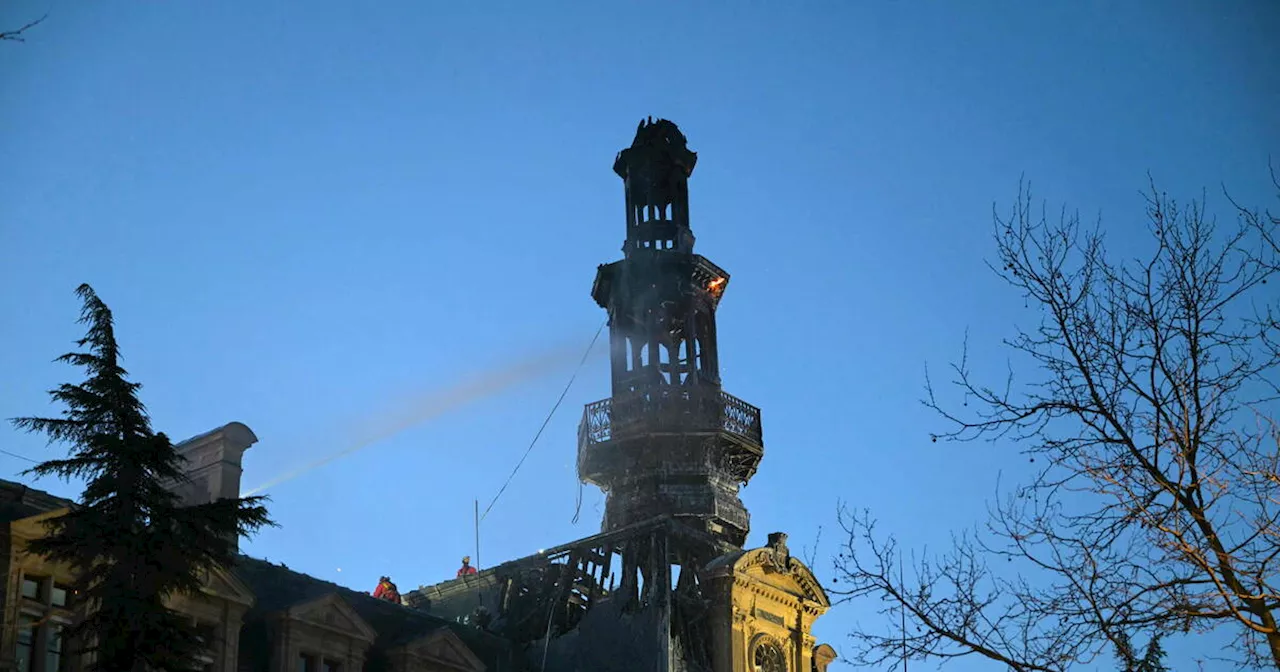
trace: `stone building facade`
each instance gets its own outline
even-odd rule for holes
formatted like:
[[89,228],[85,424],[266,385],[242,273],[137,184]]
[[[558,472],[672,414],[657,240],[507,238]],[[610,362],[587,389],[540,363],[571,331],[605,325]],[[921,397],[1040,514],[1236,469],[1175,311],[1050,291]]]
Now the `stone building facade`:
[[[203,672],[479,672],[486,670],[518,670],[510,644],[491,633],[385,601],[254,558],[242,555],[234,567],[218,569],[206,575],[200,594],[174,597],[169,607],[189,617],[210,644],[198,667]],[[76,578],[64,567],[26,551],[29,541],[46,534],[45,522],[70,510],[74,503],[13,482],[0,481],[0,522],[3,526],[5,581],[0,597],[4,616],[0,634],[0,672],[76,672],[85,666],[61,634],[76,616],[76,598],[70,587]],[[242,455],[258,438],[242,423],[232,423],[178,444],[188,461],[191,483],[179,493],[189,505],[239,493]]]
[[[698,532],[665,517],[636,526],[608,532],[408,593],[408,605],[395,604],[243,554],[235,566],[210,572],[200,594],[176,597],[169,606],[191,618],[211,644],[200,664],[201,672],[463,672],[541,670],[706,670],[714,672],[823,672],[836,655],[829,645],[815,645],[810,628],[830,604],[812,573],[786,550],[785,535],[773,535],[765,548],[729,551],[700,567],[644,582],[642,567],[627,567],[621,551],[638,539],[675,548],[678,540],[699,541]],[[30,540],[45,535],[45,521],[67,512],[75,503],[13,482],[0,480],[0,518],[5,582],[0,589],[0,672],[76,672],[84,667],[60,633],[77,615],[72,572],[25,550]],[[191,504],[239,491],[242,454],[257,440],[248,426],[232,423],[179,444],[201,489],[188,488],[182,496]],[[706,641],[707,660],[691,664],[673,642]],[[701,605],[685,604],[692,584],[699,584]],[[694,620],[703,624],[673,637]]]

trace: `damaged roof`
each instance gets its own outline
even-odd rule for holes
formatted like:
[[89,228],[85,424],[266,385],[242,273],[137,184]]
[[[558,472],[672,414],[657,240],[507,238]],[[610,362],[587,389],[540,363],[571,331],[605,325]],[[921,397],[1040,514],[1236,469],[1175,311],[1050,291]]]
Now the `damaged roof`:
[[357,612],[362,619],[378,633],[373,648],[374,652],[384,651],[413,641],[441,628],[450,628],[489,669],[511,670],[515,661],[511,644],[503,638],[469,625],[440,618],[422,611],[391,602],[289,569],[285,566],[241,555],[232,572],[251,589],[257,599],[255,605],[245,616],[246,628],[262,623],[267,615],[335,593]]

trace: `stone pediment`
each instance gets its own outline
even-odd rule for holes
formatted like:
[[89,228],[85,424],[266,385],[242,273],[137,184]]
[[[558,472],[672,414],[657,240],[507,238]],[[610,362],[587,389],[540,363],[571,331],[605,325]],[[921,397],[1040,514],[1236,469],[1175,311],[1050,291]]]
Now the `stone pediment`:
[[708,564],[703,573],[710,579],[731,577],[735,580],[767,587],[809,603],[824,611],[830,607],[829,598],[812,572],[804,563],[785,552],[773,547],[765,547],[751,550],[734,552],[720,557]]
[[447,627],[442,627],[406,644],[402,648],[408,652],[411,656],[444,668],[461,672],[484,672],[485,666],[465,644],[460,638]]
[[216,568],[206,574],[203,583],[202,592],[212,596],[248,607],[252,607],[255,601],[252,591],[241,581],[229,572],[221,568]]
[[285,613],[286,618],[302,622],[371,643],[376,639],[377,633],[337,593],[331,593],[315,600],[290,607]]

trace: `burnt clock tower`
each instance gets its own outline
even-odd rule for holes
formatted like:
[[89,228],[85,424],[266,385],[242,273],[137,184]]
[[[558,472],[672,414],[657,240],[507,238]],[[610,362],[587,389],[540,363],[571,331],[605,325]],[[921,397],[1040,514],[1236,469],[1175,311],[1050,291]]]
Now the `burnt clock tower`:
[[716,310],[728,286],[729,273],[694,251],[695,237],[691,227],[688,183],[698,159],[678,127],[668,120],[642,121],[631,146],[619,153],[612,169],[623,179],[626,207],[626,235],[622,260],[600,266],[592,289],[593,299],[607,311],[610,334],[612,397],[587,405],[579,436],[578,465],[580,478],[606,492],[605,532],[666,515],[738,548],[746,541],[750,518],[737,493],[755,472],[763,456],[760,410],[722,390],[717,343]]
[[835,651],[814,641],[812,626],[831,604],[812,572],[789,553],[785,533],[770,533],[766,547],[745,550],[750,518],[738,495],[762,461],[763,447],[759,409],[722,391],[715,314],[729,282],[729,273],[695,252],[687,185],[698,160],[674,122],[642,121],[630,146],[618,154],[612,170],[624,181],[626,232],[622,259],[599,267],[591,294],[608,315],[611,353],[611,397],[586,405],[578,435],[578,468],[580,479],[606,492],[606,509],[600,533],[410,593],[410,604],[436,615],[473,623],[523,651],[528,669],[546,672],[824,672]]

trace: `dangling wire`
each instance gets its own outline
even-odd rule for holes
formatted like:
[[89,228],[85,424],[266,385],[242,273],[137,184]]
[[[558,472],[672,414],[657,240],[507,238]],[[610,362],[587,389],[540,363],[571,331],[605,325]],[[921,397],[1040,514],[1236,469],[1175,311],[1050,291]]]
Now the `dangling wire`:
[[[546,663],[549,650],[550,638],[555,613],[557,605],[556,600],[552,599],[550,601],[550,607],[548,613],[547,627],[544,636],[544,651],[542,657],[542,663],[539,669],[542,671],[546,671]],[[560,581],[565,578],[562,574],[554,585],[553,589],[558,596]]]
[[600,325],[561,394],[553,406],[515,467],[504,483],[499,489],[478,520],[483,521],[514,478],[516,474],[523,464],[568,393],[578,374],[587,360],[599,337],[607,323],[607,320]]
[[583,485],[580,479],[577,485],[578,485],[575,506],[575,512],[571,522],[572,525],[576,525],[579,520],[581,509],[583,493]]

